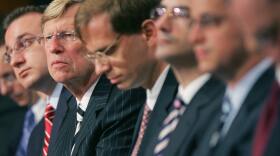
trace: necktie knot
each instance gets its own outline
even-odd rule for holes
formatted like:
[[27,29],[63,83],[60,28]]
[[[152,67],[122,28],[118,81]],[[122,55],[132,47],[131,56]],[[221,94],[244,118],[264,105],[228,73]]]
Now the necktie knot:
[[162,155],[162,154],[164,150],[169,144],[170,139],[172,132],[174,132],[179,122],[181,117],[185,111],[186,107],[186,105],[179,97],[175,97],[177,98],[173,101],[172,109],[166,118],[165,118],[161,127],[161,129],[157,139],[157,143],[154,149],[154,155]]
[[33,129],[33,128],[35,124],[35,117],[33,112],[32,109],[29,109],[26,114],[25,120],[27,120],[26,124],[28,124],[26,126],[31,129]]
[[221,121],[224,122],[225,122],[225,121],[228,117],[231,111],[233,106],[232,105],[231,101],[228,95],[225,95],[223,100],[222,109]]
[[79,104],[77,110],[77,114],[76,118],[77,116],[77,121],[80,122],[82,122],[85,112],[80,106]]
[[45,110],[45,115],[44,113],[45,118],[49,119],[51,122],[55,114],[55,110],[51,104],[48,104]]

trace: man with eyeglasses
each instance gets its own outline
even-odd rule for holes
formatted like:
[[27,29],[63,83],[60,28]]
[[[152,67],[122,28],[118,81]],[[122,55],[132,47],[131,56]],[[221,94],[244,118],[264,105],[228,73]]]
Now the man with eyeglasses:
[[21,137],[19,137],[19,141],[15,141],[16,146],[17,144],[17,149],[13,150],[17,153],[10,155],[15,155],[19,156],[22,155],[26,155],[28,142],[31,133],[33,129],[43,117],[45,107],[45,103],[39,95],[35,91],[31,91],[26,89],[20,84],[15,75],[13,69],[10,65],[5,63],[4,55],[5,51],[5,48],[4,43],[3,45],[0,49],[0,94],[5,95],[3,96],[8,96],[15,101],[18,105],[26,107],[27,105],[28,109],[26,112],[24,117],[21,117],[24,119],[23,124],[21,128],[18,128],[18,130],[21,130]]
[[91,60],[86,57],[87,50],[82,42],[76,35],[74,28],[74,18],[80,6],[80,2],[69,0],[53,0],[45,10],[42,22],[44,46],[46,50],[48,67],[51,75],[58,82],[63,83],[66,88],[73,94],[74,99],[68,102],[77,109],[73,112],[69,112],[65,118],[65,121],[60,128],[60,132],[56,141],[52,142],[49,149],[49,155],[56,156],[66,155],[77,156],[86,156],[90,155],[105,156],[120,156],[127,155],[131,146],[133,130],[142,104],[145,96],[143,90],[138,88],[133,90],[121,91],[107,79],[105,75],[96,74],[94,66]]
[[193,155],[198,156],[214,155],[217,156],[241,155],[247,156],[251,154],[251,148],[254,131],[256,127],[256,122],[260,111],[271,87],[274,77],[274,72],[271,58],[267,58],[265,54],[258,51],[249,51],[245,49],[245,44],[242,32],[239,26],[226,7],[226,1],[222,0],[209,0],[205,1],[199,0],[191,0],[190,6],[192,18],[192,26],[190,35],[190,39],[194,46],[194,50],[201,70],[208,72],[212,72],[221,78],[226,82],[227,86],[220,111],[214,121],[208,129],[206,134],[203,138],[202,142],[198,144]]
[[207,132],[207,128],[213,117],[218,112],[225,86],[221,81],[207,73],[199,71],[197,67],[197,62],[190,43],[188,39],[190,28],[191,19],[190,17],[189,2],[184,0],[163,0],[160,5],[152,10],[151,15],[155,22],[157,29],[157,40],[158,44],[156,53],[156,57],[170,63],[171,66],[179,83],[178,92],[174,101],[165,107],[162,111],[168,115],[162,118],[158,117],[156,121],[149,124],[139,155],[186,155],[190,154],[197,143],[201,141],[201,137]]
[[156,120],[165,116],[167,112],[161,111],[157,113],[153,113],[157,110],[165,109],[174,99],[177,91],[177,82],[169,66],[165,62],[155,59],[155,54],[157,43],[157,34],[154,22],[150,17],[150,11],[161,2],[158,0],[117,0],[113,1],[109,0],[86,0],[82,5],[76,17],[76,28],[89,50],[88,56],[95,62],[96,71],[105,73],[108,79],[119,88],[125,90],[141,86],[146,89],[147,101],[142,103],[142,111],[139,118],[134,135],[133,145],[131,149],[131,155],[136,156],[139,151],[143,137],[150,121]]
[[244,32],[244,37],[245,35],[248,50],[253,50],[258,49],[264,52],[268,55],[272,55],[276,62],[276,78],[273,86],[265,103],[265,105],[259,118],[257,127],[255,133],[254,140],[252,148],[252,156],[262,156],[279,155],[280,137],[279,133],[280,129],[280,124],[279,111],[274,110],[279,110],[280,104],[280,36],[280,16],[279,12],[280,8],[280,0],[248,0],[244,1],[240,0],[229,0],[228,5],[230,12],[236,17],[237,21],[241,26]]
[[[62,101],[59,102],[62,85],[55,82],[49,74],[46,61],[46,55],[44,49],[41,44],[41,29],[40,25],[43,11],[46,8],[42,6],[34,7],[36,6],[25,6],[27,7],[18,8],[8,14],[4,21],[5,37],[6,44],[5,61],[12,66],[18,81],[27,89],[41,93],[44,100],[45,110],[37,110],[45,112],[43,118],[36,126],[32,132],[26,152],[26,144],[23,149],[19,149],[18,155],[36,156],[41,154],[43,155],[47,155],[50,137],[57,132],[52,133],[53,120],[61,120],[57,118],[54,119],[55,113],[58,103],[62,103],[60,107],[63,105]],[[61,99],[68,97],[62,95]]]
[[[13,70],[11,66],[10,65],[5,63],[4,56],[5,48],[4,43],[1,47],[0,45],[0,94],[4,96],[8,96],[13,100],[20,106],[27,106],[32,100],[34,103],[34,99],[36,101],[37,96],[32,97],[32,92],[29,91],[24,88],[17,80]],[[31,99],[34,98],[33,100]]]

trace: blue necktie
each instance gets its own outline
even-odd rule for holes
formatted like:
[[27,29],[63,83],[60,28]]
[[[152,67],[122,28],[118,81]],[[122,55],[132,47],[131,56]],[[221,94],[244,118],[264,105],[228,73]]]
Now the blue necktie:
[[217,145],[221,140],[224,136],[226,134],[223,134],[223,130],[225,126],[226,121],[227,121],[231,111],[232,111],[232,104],[230,100],[228,95],[227,94],[224,96],[222,108],[222,112],[219,121],[218,126],[216,130],[211,136],[209,143],[210,148],[212,149],[216,147]]
[[29,109],[26,114],[25,116],[23,128],[21,139],[16,153],[16,156],[26,156],[27,154],[27,149],[29,138],[33,129],[35,126],[36,125],[35,121],[34,112],[33,114],[32,109]]

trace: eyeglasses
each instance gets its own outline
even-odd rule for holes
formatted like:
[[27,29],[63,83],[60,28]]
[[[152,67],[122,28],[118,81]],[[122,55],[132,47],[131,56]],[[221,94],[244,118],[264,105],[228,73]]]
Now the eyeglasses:
[[6,53],[5,51],[3,58],[4,56],[4,60],[6,64],[7,63],[10,64],[11,62],[12,57],[16,54],[18,54],[22,52],[26,49],[32,46],[36,40],[39,43],[37,44],[41,44],[42,37],[37,36],[34,36],[26,38],[22,37],[16,41],[15,46],[14,44],[14,48],[10,48],[6,46]]
[[170,10],[169,11],[166,7],[162,6],[161,6],[154,8],[151,12],[150,17],[153,19],[157,19],[162,16],[166,14],[171,17],[178,17],[189,18],[190,16],[190,12],[189,8],[185,7],[174,7]]
[[87,57],[92,60],[98,61],[102,63],[106,62],[108,60],[107,58],[109,54],[111,54],[116,47],[116,46],[118,43],[120,39],[121,35],[120,34],[116,36],[116,37],[110,45],[103,50],[99,51],[91,52],[90,50],[87,54]]
[[58,32],[56,33],[43,36],[43,40],[45,45],[46,45],[50,44],[52,39],[54,38],[64,43],[64,42],[75,41],[77,38],[76,32],[74,31],[61,31],[63,32]]
[[226,18],[223,16],[213,15],[205,14],[201,16],[200,20],[196,20],[192,19],[191,22],[191,26],[195,25],[196,24],[200,25],[200,27],[205,28],[203,29],[215,26],[219,26]]

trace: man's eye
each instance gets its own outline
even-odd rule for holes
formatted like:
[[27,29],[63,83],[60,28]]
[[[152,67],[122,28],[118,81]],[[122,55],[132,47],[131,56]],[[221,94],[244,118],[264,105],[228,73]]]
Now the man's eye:
[[51,40],[52,39],[52,35],[47,35],[46,37],[45,35],[45,40]]
[[23,40],[22,43],[24,47],[28,47],[33,43],[32,39],[25,39],[27,40]]
[[71,33],[61,33],[60,36],[60,38],[65,39],[69,39],[73,37],[73,34]]

